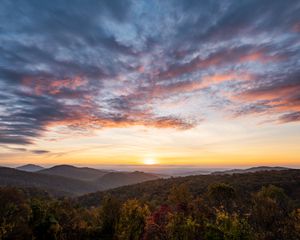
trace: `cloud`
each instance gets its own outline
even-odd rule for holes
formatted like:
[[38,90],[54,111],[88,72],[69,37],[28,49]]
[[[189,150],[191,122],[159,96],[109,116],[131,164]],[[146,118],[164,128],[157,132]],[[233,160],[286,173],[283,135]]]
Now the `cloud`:
[[178,77],[178,76],[199,70],[207,69],[212,67],[214,68],[224,66],[222,65],[241,64],[247,62],[253,62],[266,63],[270,61],[276,61],[280,57],[268,55],[262,51],[256,51],[258,50],[253,51],[254,46],[245,46],[241,47],[226,49],[222,49],[207,56],[205,58],[197,57],[189,62],[182,65],[172,65],[165,71],[159,74],[159,77],[162,79]]
[[[151,1],[111,0],[99,1],[93,0],[88,3],[81,1],[54,1],[42,2],[37,0],[17,2],[4,0],[0,12],[0,118],[0,143],[8,145],[30,145],[56,126],[66,126],[71,132],[76,129],[97,129],[113,127],[125,127],[139,125],[162,128],[186,129],[194,127],[202,122],[205,109],[209,108],[242,117],[251,114],[258,114],[263,117],[273,117],[282,123],[299,120],[295,116],[299,109],[299,59],[300,55],[298,26],[300,21],[299,11],[300,4],[293,0],[283,1],[199,1],[191,0]],[[196,99],[201,97],[203,101],[191,111],[183,107],[178,110],[171,106],[167,110],[161,111],[160,105],[172,98],[191,98]]]
[[0,145],[1,148],[7,149],[14,152],[29,152],[35,154],[45,154],[50,153],[50,151],[38,149],[34,150],[30,150],[25,148],[13,147],[12,147],[5,145]]
[[296,112],[293,112],[285,114],[279,117],[279,123],[295,122],[300,121],[300,111]]
[[2,146],[2,148],[14,151],[23,152],[27,151],[27,149],[26,148],[22,148],[10,147],[6,145],[0,145],[1,148]]
[[32,150],[31,152],[35,154],[44,154],[51,153],[49,151],[45,150]]
[[[290,118],[292,122],[293,121],[297,121],[297,118],[283,117],[284,116],[294,116],[294,113],[291,115],[290,111],[300,111],[300,80],[299,82],[300,76],[298,70],[294,72],[290,73],[279,73],[275,76],[271,75],[271,76],[266,75],[261,77],[260,83],[257,82],[252,86],[238,94],[235,99],[241,101],[245,103],[251,103],[253,107],[252,110],[256,109],[253,113],[261,112],[278,114],[283,113],[282,117],[279,117],[279,121],[287,123]],[[246,107],[244,106],[242,111],[245,111]]]

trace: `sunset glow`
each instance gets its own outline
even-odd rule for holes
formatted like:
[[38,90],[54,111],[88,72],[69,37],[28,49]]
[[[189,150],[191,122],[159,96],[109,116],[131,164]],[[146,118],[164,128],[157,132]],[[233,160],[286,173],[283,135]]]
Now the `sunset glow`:
[[0,18],[0,165],[19,165],[27,163],[46,165],[65,164],[88,165],[193,165],[206,167],[217,166],[250,166],[265,165],[300,166],[300,32],[299,1],[277,1],[271,4],[265,4],[260,1],[210,1],[205,4],[201,1],[145,1],[115,1],[92,1],[88,5],[83,1],[77,1],[71,4],[48,1],[43,4],[37,1],[33,5],[28,1],[5,1],[1,3]]
[[145,158],[143,161],[144,164],[147,165],[153,165],[158,163],[156,159],[152,158]]

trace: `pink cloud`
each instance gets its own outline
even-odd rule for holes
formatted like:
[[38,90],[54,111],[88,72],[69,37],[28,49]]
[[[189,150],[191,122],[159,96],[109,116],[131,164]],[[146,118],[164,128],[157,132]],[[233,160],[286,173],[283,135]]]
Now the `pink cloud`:
[[23,86],[25,86],[31,88],[36,95],[48,94],[55,95],[60,94],[64,88],[65,89],[75,90],[82,86],[83,86],[88,83],[87,82],[84,78],[77,76],[76,76],[72,78],[58,79],[54,79],[42,77],[40,78],[24,78],[22,81]]
[[258,62],[264,64],[269,62],[281,60],[284,56],[275,56],[267,54],[266,52],[261,50],[253,51],[248,53],[244,53],[239,49],[231,49],[229,50],[212,54],[206,58],[196,58],[190,62],[186,64],[178,66],[174,66],[165,71],[160,73],[159,76],[160,79],[167,79],[177,77],[183,74],[188,73],[199,70],[222,65],[234,64],[250,62]]

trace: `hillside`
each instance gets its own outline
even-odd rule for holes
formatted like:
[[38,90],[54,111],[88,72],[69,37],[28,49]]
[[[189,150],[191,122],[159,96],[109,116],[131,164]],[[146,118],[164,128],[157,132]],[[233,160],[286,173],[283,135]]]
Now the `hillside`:
[[34,172],[30,172],[22,171],[10,168],[2,167],[0,169],[0,186],[5,186],[28,187],[32,187],[39,188],[45,190],[54,195],[59,196],[69,196],[82,194],[91,192],[102,189],[97,187],[93,184],[86,182],[74,179],[58,176],[53,176]]
[[[285,170],[283,171],[267,171],[251,173],[215,175],[204,175],[155,180],[102,192],[85,195],[78,198],[53,198],[46,193],[35,189],[28,189],[5,187],[0,187],[0,217],[3,223],[9,223],[5,234],[10,237],[2,239],[70,239],[74,240],[115,239],[142,239],[146,240],[175,239],[207,240],[218,239],[222,240],[231,239],[276,240],[300,240],[299,224],[300,188],[300,170]],[[121,176],[125,178],[132,176],[145,176],[140,171],[131,173],[121,173],[107,174],[107,181]],[[1,168],[0,177],[4,173],[21,175],[16,169]],[[31,177],[40,174],[23,172],[32,181]],[[49,175],[43,175],[43,177],[54,177]],[[124,238],[124,232],[128,234]]]
[[32,172],[36,172],[44,169],[45,168],[38,165],[32,164],[25,164],[27,165],[20,166],[15,169],[25,171]]
[[158,176],[154,174],[152,174],[141,172],[136,171],[134,172],[112,172],[105,175],[97,180],[97,182],[102,188],[107,189],[114,188],[126,185],[129,185],[137,183],[142,182],[153,180],[158,178]]
[[28,172],[6,167],[0,167],[0,186],[29,187],[37,188],[48,191],[50,193],[56,196],[74,196],[113,188],[142,182],[159,178],[157,175],[140,172],[111,172],[105,173],[104,171],[90,168],[79,168],[71,166],[62,165],[36,172]]
[[61,176],[71,178],[82,180],[89,181],[95,180],[112,171],[106,170],[102,170],[85,167],[77,167],[70,165],[58,165],[53,167],[39,171],[39,173],[51,175]]
[[203,175],[171,178],[167,179],[161,179],[118,188],[102,192],[98,192],[85,195],[78,198],[78,201],[85,206],[94,206],[98,205],[106,194],[110,194],[117,197],[122,200],[125,200],[133,198],[161,203],[167,201],[167,197],[172,187],[181,185],[185,183],[193,195],[199,195],[205,193],[209,185],[215,183],[226,183],[232,185],[236,190],[238,194],[246,200],[250,197],[251,193],[259,190],[263,186],[269,185],[271,184],[283,188],[288,196],[295,200],[300,207],[300,170],[285,170],[283,171],[261,171],[252,173],[217,175]]
[[229,174],[246,173],[251,173],[263,171],[278,171],[287,170],[291,168],[279,167],[272,167],[264,166],[260,166],[258,167],[254,167],[246,169],[234,169],[222,171],[217,171],[210,174]]

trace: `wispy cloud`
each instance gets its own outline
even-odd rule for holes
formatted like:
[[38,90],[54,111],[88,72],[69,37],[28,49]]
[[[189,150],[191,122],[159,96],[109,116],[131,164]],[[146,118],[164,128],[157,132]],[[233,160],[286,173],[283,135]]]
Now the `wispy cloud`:
[[[205,107],[212,106],[234,116],[246,116],[250,114],[258,114],[274,118],[277,122],[284,123],[299,121],[300,101],[299,61],[300,53],[299,39],[300,5],[297,1],[221,1],[143,1],[92,1],[88,3],[81,1],[53,1],[43,2],[39,1],[19,2],[5,0],[1,3],[0,16],[0,132],[0,144],[32,144],[52,126],[63,125],[71,129],[75,127],[85,129],[134,126],[141,125],[162,128],[189,129],[203,121],[204,109],[201,105],[192,118],[183,108],[181,112],[161,112],[158,105],[174,96],[187,98],[197,93],[206,97]],[[42,150],[33,150],[35,154],[47,153]]]
[[32,150],[24,148],[12,147],[5,145],[0,145],[0,149],[1,148],[7,149],[14,152],[29,152],[35,154],[45,154],[50,153],[50,151],[38,149]]

